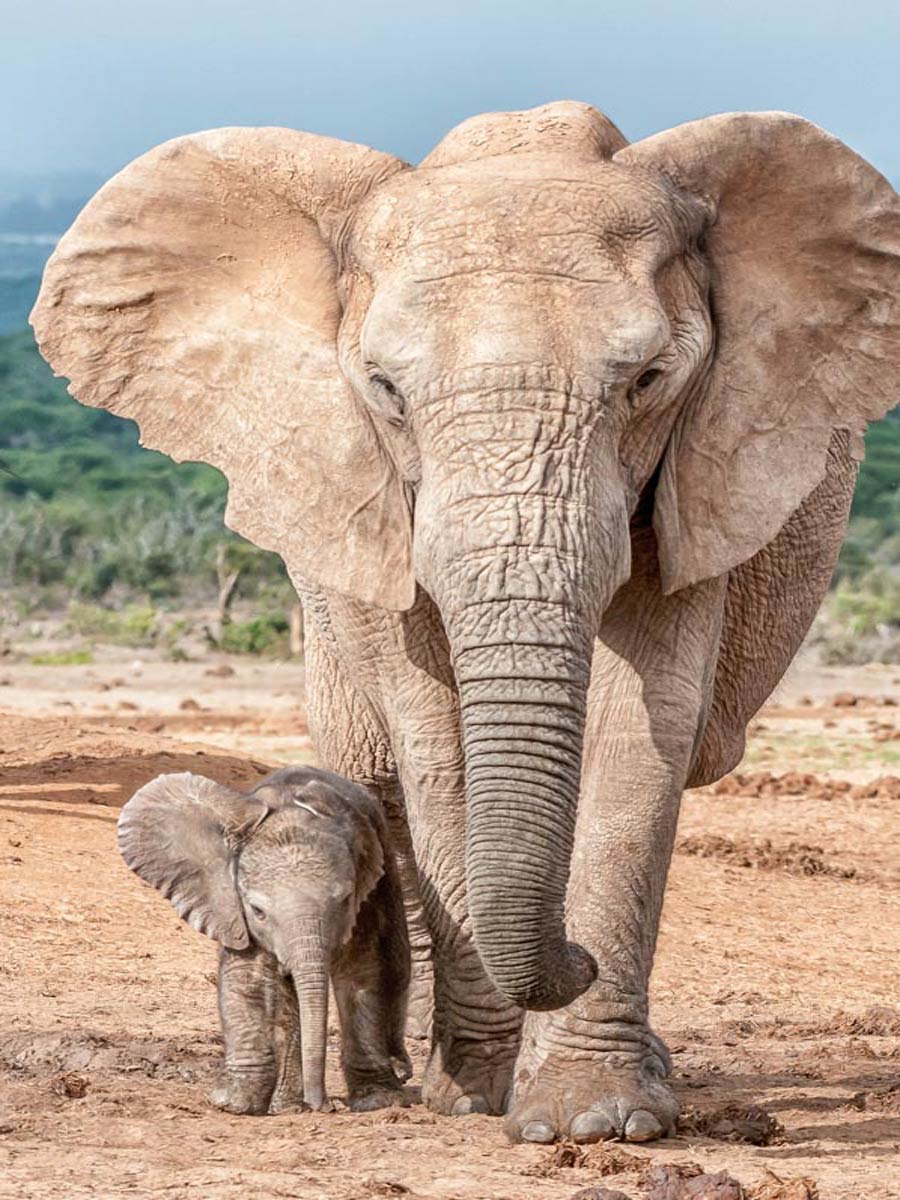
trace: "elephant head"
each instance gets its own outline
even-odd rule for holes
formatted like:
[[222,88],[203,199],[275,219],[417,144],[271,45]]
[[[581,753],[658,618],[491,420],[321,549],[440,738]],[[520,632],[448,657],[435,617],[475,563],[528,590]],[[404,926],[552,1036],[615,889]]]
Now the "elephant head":
[[435,600],[446,628],[459,690],[468,797],[467,878],[475,939],[486,967],[500,991],[527,1008],[564,1005],[591,983],[594,964],[565,937],[564,905],[578,794],[585,704],[593,640],[611,597],[630,572],[629,520],[643,494],[652,505],[663,590],[668,593],[726,573],[768,543],[824,476],[830,438],[843,429],[857,448],[866,424],[894,404],[900,351],[897,291],[900,209],[891,185],[842,143],[800,117],[775,112],[708,117],[630,145],[612,123],[588,106],[563,102],[527,112],[486,115],[460,125],[416,168],[359,146],[278,129],[227,129],[172,141],[131,164],[90,202],[51,260],[32,320],[43,352],[80,400],[138,420],[146,445],[220,466],[232,484],[227,520],[240,534],[281,553],[294,576],[381,608],[405,610],[419,585]]
[[304,1099],[312,1109],[324,1104],[329,969],[333,956],[350,939],[360,907],[382,877],[385,867],[385,829],[375,802],[364,791],[329,773],[290,767],[268,777],[253,791],[245,795],[201,776],[186,773],[159,776],[139,790],[123,808],[118,825],[119,848],[128,866],[169,899],[182,919],[231,950],[243,950],[253,943],[268,951],[294,983],[300,1012]]

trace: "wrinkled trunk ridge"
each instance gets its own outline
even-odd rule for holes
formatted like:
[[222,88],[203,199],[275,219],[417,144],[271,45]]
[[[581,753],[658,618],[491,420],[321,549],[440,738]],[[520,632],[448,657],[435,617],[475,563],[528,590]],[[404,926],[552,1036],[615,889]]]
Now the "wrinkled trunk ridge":
[[301,1050],[304,1103],[313,1110],[320,1110],[326,1105],[325,1075],[327,1040],[329,961],[326,940],[321,925],[315,924],[299,932],[291,944],[287,962],[297,995],[300,1023]]
[[581,754],[591,643],[586,636],[561,637],[549,633],[541,644],[469,645],[454,657],[460,697],[467,794],[467,884],[474,937],[485,968],[499,990],[522,1008],[538,1010],[564,1007],[584,991],[597,975],[592,957],[581,947],[566,940],[564,908],[580,786]]

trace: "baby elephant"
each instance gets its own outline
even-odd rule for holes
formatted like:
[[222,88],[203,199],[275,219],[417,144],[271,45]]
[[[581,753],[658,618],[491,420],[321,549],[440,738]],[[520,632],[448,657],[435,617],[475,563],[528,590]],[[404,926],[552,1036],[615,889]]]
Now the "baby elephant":
[[325,1073],[329,976],[333,984],[342,1026],[342,1065],[352,1110],[364,1110],[394,1104],[411,1070],[404,1046],[404,1024],[410,969],[410,952],[400,884],[383,816],[375,800],[362,788],[328,772],[304,767],[278,770],[245,795],[193,773],[162,775],[139,790],[124,807],[118,823],[119,848],[128,866],[168,898],[182,918],[220,943],[219,1002],[225,1045],[225,1078],[210,1098],[220,1108],[239,1113],[279,1112],[303,1102],[312,1109],[326,1108]]

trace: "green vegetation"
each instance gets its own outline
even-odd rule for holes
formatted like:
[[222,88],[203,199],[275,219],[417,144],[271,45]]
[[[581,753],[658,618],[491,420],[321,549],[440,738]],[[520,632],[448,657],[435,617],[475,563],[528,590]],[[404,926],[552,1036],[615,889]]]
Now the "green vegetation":
[[263,614],[244,623],[230,622],[223,626],[219,642],[221,649],[234,653],[259,654],[285,653],[288,645],[289,623],[283,613],[273,612]]
[[66,623],[66,631],[83,637],[91,641],[135,647],[154,645],[159,632],[159,614],[150,604],[131,604],[118,611],[73,601],[69,606]]
[[[223,527],[226,484],[220,473],[199,463],[177,465],[163,455],[140,449],[135,425],[72,402],[63,380],[54,379],[27,332],[0,338],[0,580],[5,589],[12,588],[27,611],[69,607],[69,630],[86,638],[136,646],[153,644],[158,635],[158,608],[213,603],[220,597],[224,575],[238,574],[233,598],[252,601],[265,611],[284,616],[293,596],[279,557],[258,550]],[[277,639],[258,633],[245,639],[261,647]]]
[[65,666],[72,665],[87,665],[93,662],[93,653],[89,648],[83,647],[70,650],[42,653],[31,656],[30,661],[33,665]]
[[[15,594],[21,612],[68,608],[68,630],[90,643],[103,640],[131,646],[164,644],[177,653],[178,624],[161,620],[163,610],[218,603],[222,615],[214,637],[223,648],[243,653],[277,653],[287,645],[287,614],[294,597],[279,558],[258,550],[223,527],[226,484],[220,473],[202,464],[175,464],[165,456],[139,448],[135,425],[72,402],[63,381],[54,379],[27,332],[0,338],[0,585]],[[900,659],[900,412],[869,429],[866,456],[854,502],[850,529],[835,575],[835,586],[817,623],[817,633],[832,661]],[[226,608],[232,598],[252,602],[256,615],[250,621],[229,621]]]

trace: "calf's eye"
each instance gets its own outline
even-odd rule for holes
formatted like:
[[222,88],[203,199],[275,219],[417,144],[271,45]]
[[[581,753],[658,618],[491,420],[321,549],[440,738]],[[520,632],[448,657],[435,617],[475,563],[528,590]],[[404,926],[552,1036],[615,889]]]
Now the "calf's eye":
[[256,905],[251,904],[250,909],[252,913],[257,919],[261,921],[265,919],[265,912],[260,908]]

